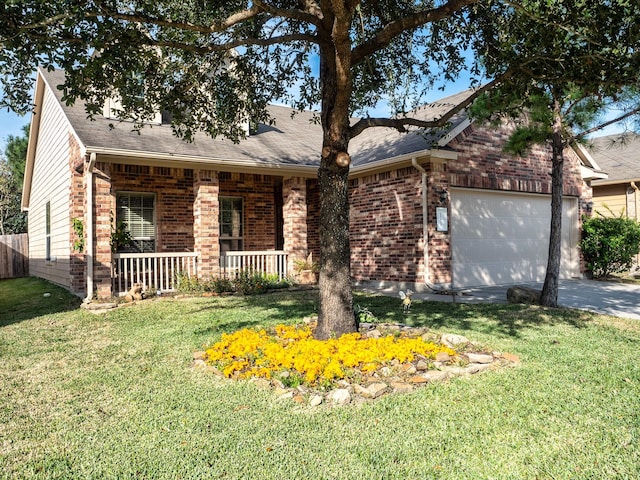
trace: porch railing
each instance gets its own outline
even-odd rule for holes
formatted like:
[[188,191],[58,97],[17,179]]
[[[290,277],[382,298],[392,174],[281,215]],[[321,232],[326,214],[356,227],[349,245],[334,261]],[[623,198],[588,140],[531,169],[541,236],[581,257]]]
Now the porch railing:
[[274,274],[281,280],[287,277],[287,254],[283,251],[228,251],[222,255],[222,263],[223,273],[225,277],[232,277],[242,271],[256,271],[271,275]]
[[198,253],[192,252],[174,253],[127,253],[113,254],[112,274],[114,295],[126,294],[134,284],[141,284],[144,290],[151,288],[165,292],[175,292],[177,277],[180,273],[193,277],[197,276],[198,264]]

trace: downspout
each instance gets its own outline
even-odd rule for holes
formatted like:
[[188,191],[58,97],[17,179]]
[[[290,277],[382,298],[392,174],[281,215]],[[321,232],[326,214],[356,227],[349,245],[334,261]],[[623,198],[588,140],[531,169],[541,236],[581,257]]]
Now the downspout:
[[417,158],[413,157],[411,160],[412,165],[422,174],[422,209],[423,225],[424,261],[424,276],[423,280],[425,285],[430,289],[434,291],[442,291],[442,289],[429,282],[429,240],[428,217],[428,175],[425,169],[417,162]]
[[639,218],[638,211],[638,193],[639,189],[634,181],[631,181],[630,184],[631,186],[634,190],[634,200],[635,220],[638,221],[638,216]]
[[90,154],[90,158],[85,170],[86,178],[86,195],[85,200],[86,204],[85,208],[86,214],[87,233],[86,266],[86,297],[84,300],[85,303],[90,303],[93,297],[94,281],[93,283],[94,265],[94,250],[93,246],[94,240],[93,229],[93,172],[97,156],[95,152]]

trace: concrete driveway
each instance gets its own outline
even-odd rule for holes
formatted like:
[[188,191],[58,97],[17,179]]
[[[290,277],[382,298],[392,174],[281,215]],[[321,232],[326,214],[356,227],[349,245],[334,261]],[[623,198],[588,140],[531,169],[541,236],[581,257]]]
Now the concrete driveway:
[[[636,285],[588,280],[561,280],[559,283],[558,302],[560,306],[586,310],[609,315],[640,320],[640,285]],[[459,303],[480,303],[484,302],[499,303],[506,303],[506,291],[509,286],[474,287],[464,291],[464,295],[457,296],[455,301]],[[445,301],[452,301],[451,297],[446,295],[430,294],[416,294],[416,298]],[[536,288],[541,289],[542,283],[526,285]]]

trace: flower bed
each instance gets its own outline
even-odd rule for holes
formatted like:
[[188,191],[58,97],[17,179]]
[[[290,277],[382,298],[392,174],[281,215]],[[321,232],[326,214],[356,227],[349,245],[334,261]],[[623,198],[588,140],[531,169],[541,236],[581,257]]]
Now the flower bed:
[[434,360],[439,352],[444,352],[453,358],[457,353],[451,348],[427,341],[420,337],[412,337],[401,334],[381,336],[380,338],[367,338],[358,333],[347,334],[335,339],[322,341],[312,338],[312,329],[308,326],[292,326],[278,325],[272,331],[243,329],[230,334],[224,334],[221,340],[206,350],[206,360],[221,371],[226,377],[241,378],[261,377],[266,378],[286,378],[288,383],[296,382],[312,386],[327,384],[340,379],[351,378],[373,373],[382,367],[392,362],[407,363],[419,358],[425,361]]
[[440,337],[427,329],[389,324],[361,324],[361,331],[324,341],[312,338],[313,322],[307,325],[293,326],[280,325],[269,330],[242,329],[231,334],[224,334],[220,340],[206,350],[194,354],[195,364],[221,376],[233,379],[252,379],[275,389],[278,396],[314,406],[326,400],[334,404],[376,398],[389,392],[408,392],[420,386],[458,376],[468,376],[500,366],[519,364],[517,356],[500,352],[482,353],[463,336],[445,334]]

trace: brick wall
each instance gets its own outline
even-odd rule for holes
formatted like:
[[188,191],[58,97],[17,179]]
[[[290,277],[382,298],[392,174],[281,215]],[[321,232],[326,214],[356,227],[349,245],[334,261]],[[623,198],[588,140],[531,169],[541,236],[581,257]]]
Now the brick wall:
[[206,170],[196,170],[194,174],[193,187],[194,191],[193,218],[194,249],[200,254],[199,275],[202,279],[219,275],[220,269],[219,220],[218,216],[219,208],[218,194],[219,190],[218,172]]
[[156,229],[156,252],[194,252],[193,210],[194,194],[194,186],[193,170],[186,169],[115,164],[111,168],[112,194],[124,191],[140,193],[155,193]]
[[306,179],[297,177],[289,177],[283,179],[283,215],[284,249],[289,255],[289,271],[294,271],[294,260],[304,260],[308,255],[307,232],[307,202]]
[[422,247],[422,231],[421,176],[415,168],[409,167],[350,180],[350,221],[351,263],[352,277],[357,280],[384,280],[404,282],[417,282],[423,258]]
[[105,163],[97,162],[95,166],[93,175],[94,187],[93,215],[95,228],[94,233],[94,273],[93,277],[94,285],[98,298],[107,298],[112,295],[111,286],[111,267],[112,257],[110,241],[111,229],[111,216],[115,209],[115,198],[112,194],[111,187],[111,166]]
[[[421,173],[413,167],[409,167],[350,180],[351,223],[350,232],[352,259],[352,275],[355,280],[383,280],[405,282],[422,282],[424,278],[423,228],[422,223]],[[535,146],[530,153],[522,157],[507,155],[501,150],[511,130],[470,127],[451,144],[458,153],[458,160],[444,160],[432,159],[423,165],[428,175],[429,282],[434,283],[449,283],[451,279],[451,239],[450,228],[445,232],[436,232],[436,207],[442,206],[448,207],[448,197],[442,201],[440,191],[449,192],[451,187],[462,187],[547,194],[551,193],[551,166],[550,149]],[[577,156],[572,151],[565,156],[565,195],[580,197],[580,215],[586,212],[592,191],[582,180]]]
[[314,261],[319,262],[320,258],[319,222],[320,195],[319,190],[319,183],[317,179],[307,179],[306,183],[307,201],[307,246],[308,252],[312,253]]
[[244,223],[244,250],[269,250],[276,249],[276,230],[277,226],[275,220],[275,181],[274,177],[267,175],[246,174],[240,173],[220,173],[220,196],[243,197]]
[[[551,165],[550,147],[535,146],[525,155],[518,157],[504,153],[502,149],[514,127],[509,125],[499,130],[488,127],[479,127],[471,126],[451,144],[458,153],[458,160],[449,160],[446,165],[446,170],[450,176],[450,184],[454,187],[464,187],[546,194],[551,194]],[[565,158],[564,178],[565,184],[564,195],[579,196],[582,191],[582,181],[576,157],[571,154],[571,158]]]
[[[69,247],[70,263],[69,261],[70,286],[70,290],[77,294],[86,294],[86,261],[85,257],[86,249],[87,227],[87,219],[85,213],[85,204],[86,178],[84,174],[83,164],[84,158],[81,154],[80,146],[73,135],[69,134],[69,164],[71,181],[70,185],[69,200],[69,210],[71,221],[69,226],[71,243]],[[73,242],[81,240],[73,229],[73,219],[77,219],[82,220],[84,227],[83,237],[82,240],[85,240],[85,251],[76,251],[73,247]]]

